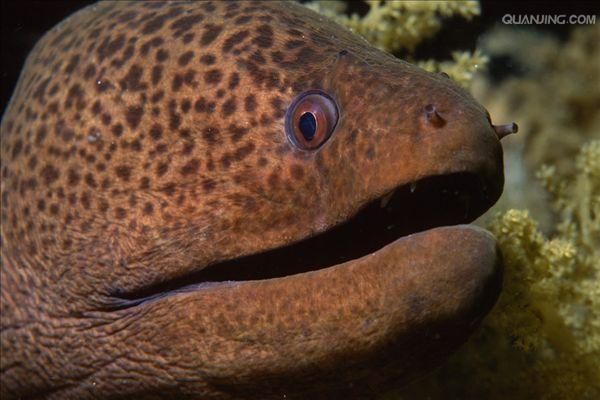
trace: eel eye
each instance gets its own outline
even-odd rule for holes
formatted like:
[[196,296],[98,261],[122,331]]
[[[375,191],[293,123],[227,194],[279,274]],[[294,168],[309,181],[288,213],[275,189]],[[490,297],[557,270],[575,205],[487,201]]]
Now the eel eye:
[[298,148],[304,150],[315,150],[322,146],[330,137],[338,121],[339,115],[337,106],[334,100],[327,94],[319,90],[309,90],[299,95],[292,103],[288,109],[286,114],[285,127],[286,133],[290,141]]

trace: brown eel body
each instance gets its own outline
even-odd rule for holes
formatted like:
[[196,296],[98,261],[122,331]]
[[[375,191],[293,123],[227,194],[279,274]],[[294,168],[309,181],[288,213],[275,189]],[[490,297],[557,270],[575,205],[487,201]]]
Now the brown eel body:
[[[501,261],[493,236],[468,224],[495,203],[503,188],[502,149],[498,138],[514,129],[493,127],[485,109],[446,76],[426,72],[371,47],[359,37],[293,2],[106,2],[83,9],[47,33],[30,54],[1,124],[1,399],[237,399],[371,398],[386,388],[399,385],[434,366],[466,340],[493,305],[501,288]],[[307,92],[316,101],[304,104],[326,114],[290,114]],[[302,147],[302,139],[310,144],[313,116],[318,130],[329,129],[318,146]],[[293,131],[305,136],[290,137],[287,119]]]

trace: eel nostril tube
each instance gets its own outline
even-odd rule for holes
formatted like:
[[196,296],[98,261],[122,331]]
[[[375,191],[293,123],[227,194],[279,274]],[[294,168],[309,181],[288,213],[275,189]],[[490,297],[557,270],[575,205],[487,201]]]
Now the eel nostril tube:
[[494,125],[492,124],[493,129],[494,129],[499,139],[501,139],[510,134],[517,133],[518,131],[518,126],[515,122],[507,124],[501,125]]
[[436,127],[441,127],[445,125],[446,121],[441,117],[437,111],[435,106],[433,104],[429,104],[424,107],[425,115],[428,121],[429,122]]

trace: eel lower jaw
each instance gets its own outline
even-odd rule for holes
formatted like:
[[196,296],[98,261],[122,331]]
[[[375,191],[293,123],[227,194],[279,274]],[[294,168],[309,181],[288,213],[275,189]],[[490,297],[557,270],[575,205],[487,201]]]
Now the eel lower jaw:
[[203,384],[227,394],[226,398],[252,398],[281,399],[285,393],[289,399],[374,398],[375,393],[391,387],[396,388],[440,363],[466,341],[496,302],[502,283],[502,262],[493,236],[483,229],[469,225],[437,227],[400,238],[371,254],[331,267],[284,277],[223,284],[201,290],[180,289],[120,313],[125,317],[134,316],[132,325],[165,357],[190,372],[196,371]]
[[502,260],[494,238],[489,232],[471,225],[439,226],[468,222],[488,208],[497,198],[485,194],[484,187],[476,176],[458,174],[452,176],[428,178],[398,189],[382,208],[380,199],[372,202],[347,222],[328,231],[290,246],[214,265],[170,285],[153,287],[149,294],[133,293],[131,300],[121,300],[119,315],[136,321],[132,326],[161,351],[160,355],[186,366],[185,371],[197,371],[202,380],[201,392],[207,385],[231,398],[282,398],[285,393],[291,398],[374,398],[373,392],[400,385],[438,364],[465,342],[496,302],[502,286]]
[[401,186],[367,204],[355,215],[343,223],[319,234],[289,245],[264,252],[221,262],[211,265],[191,274],[129,293],[119,293],[115,308],[126,308],[150,300],[184,292],[223,288],[242,282],[274,279],[297,275],[344,264],[349,264],[363,257],[380,251],[409,235],[436,227],[469,223],[485,212],[498,199],[500,192],[475,173],[462,172],[424,178]]

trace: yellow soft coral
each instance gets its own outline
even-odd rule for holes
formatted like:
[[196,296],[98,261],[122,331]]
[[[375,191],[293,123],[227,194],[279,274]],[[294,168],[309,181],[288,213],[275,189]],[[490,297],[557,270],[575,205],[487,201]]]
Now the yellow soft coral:
[[374,45],[383,50],[391,52],[401,49],[413,50],[421,41],[434,35],[441,27],[441,17],[447,17],[457,15],[470,19],[480,13],[479,1],[402,1],[366,0],[370,8],[367,14],[363,18],[354,13],[350,16],[343,14],[345,3],[341,1],[316,1],[305,4],[309,7],[332,18],[338,22],[363,36]]
[[485,68],[488,64],[489,58],[478,50],[472,53],[467,51],[457,51],[452,53],[453,60],[440,62],[434,60],[430,60],[417,62],[418,66],[430,72],[445,72],[456,82],[465,87],[469,88],[476,72]]
[[[342,1],[317,0],[304,4],[310,8],[329,17],[353,31],[363,36],[371,43],[381,49],[392,53],[401,50],[412,52],[422,41],[435,35],[440,29],[442,25],[442,18],[459,15],[468,20],[481,13],[478,1],[398,1],[370,0],[366,1],[370,8],[366,15],[362,17],[356,14],[348,16],[344,12],[346,8],[346,3]],[[476,51],[475,53],[465,52],[459,52],[453,53],[453,61],[440,62],[433,60],[427,60],[416,63],[421,67],[432,72],[444,71],[461,85],[468,87],[473,77],[473,73],[487,65],[487,57]]]

